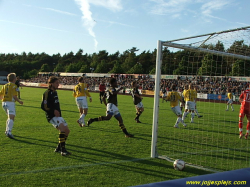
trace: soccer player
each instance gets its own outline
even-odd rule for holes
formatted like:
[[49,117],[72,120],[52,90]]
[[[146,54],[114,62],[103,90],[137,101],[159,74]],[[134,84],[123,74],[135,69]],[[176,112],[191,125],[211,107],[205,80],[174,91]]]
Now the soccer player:
[[99,97],[101,105],[102,103],[102,99],[105,93],[106,88],[106,84],[105,86],[104,82],[103,80],[99,86]]
[[181,103],[180,101],[180,103],[181,112],[184,107],[185,109],[185,101],[184,94],[188,89],[188,85],[186,85],[185,84],[184,89],[181,96],[182,98],[181,102],[182,101]]
[[21,89],[23,84],[20,82],[20,78],[18,75],[16,82],[14,83],[18,86],[17,87],[18,98],[21,99],[20,96],[20,88],[19,88],[21,85]]
[[92,102],[92,98],[89,93],[87,88],[87,84],[85,83],[84,82],[84,77],[79,77],[78,80],[79,84],[78,84],[74,87],[73,94],[74,98],[75,96],[76,103],[78,107],[80,113],[80,117],[77,121],[77,122],[81,128],[82,127],[85,126],[85,119],[84,119],[87,114],[88,110],[87,96],[88,97],[89,97],[90,102]]
[[191,121],[189,122],[193,123],[194,122],[193,120],[195,115],[194,111],[195,107],[195,102],[194,102],[196,98],[196,96],[192,83],[191,85],[190,83],[189,88],[186,92],[183,92],[184,100],[186,101],[184,114],[183,114],[182,118],[183,122],[184,120],[189,113],[191,112]]
[[175,128],[179,128],[178,124],[181,122],[185,128],[187,126],[182,119],[182,114],[179,103],[181,100],[182,102],[182,98],[176,90],[176,85],[173,84],[171,87],[171,89],[172,91],[168,93],[167,97],[166,98],[167,101],[170,101],[171,111],[172,109],[173,113],[177,115],[177,120],[174,126]]
[[53,125],[59,132],[59,142],[54,152],[62,153],[61,154],[62,156],[66,156],[72,154],[66,150],[65,145],[66,140],[70,132],[70,131],[66,122],[62,117],[61,112],[57,91],[59,84],[59,79],[54,76],[50,76],[48,80],[48,89],[44,92],[41,105],[42,110],[44,110],[46,114],[47,121]]
[[[116,90],[117,86],[117,82],[115,78],[111,78],[110,81],[111,89],[110,89],[106,92],[104,97],[103,100],[106,107],[107,112],[105,113],[108,115],[104,116],[101,116],[97,118],[90,118],[87,123],[88,125],[88,126],[95,121],[99,121],[110,120],[112,117],[113,115],[117,120],[118,122],[120,127],[125,135],[125,137],[134,137],[134,135],[128,133],[123,123],[123,120],[118,108],[117,95],[119,91],[123,89],[123,87],[120,87],[120,88]],[[107,98],[107,103],[106,101]]]
[[[196,99],[195,99],[194,104],[195,102],[195,110],[194,108],[195,113],[198,117],[199,118],[203,117],[201,114],[200,116],[197,109],[196,100]],[[195,98],[196,98],[197,98],[197,86],[194,86]]]
[[138,90],[138,86],[135,80],[134,82],[133,80],[132,85],[132,94],[133,100],[136,110],[136,115],[135,120],[137,123],[141,123],[139,119],[140,116],[144,110],[144,107],[141,101],[142,101],[143,98],[141,97],[139,92]]
[[243,120],[245,115],[247,118],[247,123],[246,130],[245,139],[248,139],[250,127],[250,90],[248,89],[241,93],[241,94],[239,98],[240,103],[241,101],[241,106],[239,114],[239,137],[240,139],[244,136],[242,131],[243,125]]
[[227,98],[229,99],[227,103],[227,107],[226,111],[228,111],[229,107],[229,103],[231,106],[232,111],[234,111],[233,104],[233,96],[231,92],[231,89],[227,89],[228,94],[227,92]]
[[162,104],[166,98],[166,87],[164,85],[162,88]]
[[2,106],[8,117],[6,123],[6,128],[5,135],[10,138],[14,140],[14,136],[12,135],[12,131],[14,124],[14,120],[16,115],[15,106],[15,101],[19,102],[22,106],[23,104],[23,103],[17,96],[17,87],[15,83],[16,81],[16,75],[15,73],[11,73],[7,75],[8,83],[3,86],[0,92],[0,98],[2,101]]

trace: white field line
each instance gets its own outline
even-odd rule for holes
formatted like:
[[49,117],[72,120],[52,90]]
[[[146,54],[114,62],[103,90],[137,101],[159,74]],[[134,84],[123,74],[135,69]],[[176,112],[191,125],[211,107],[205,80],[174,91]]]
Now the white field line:
[[123,160],[111,162],[102,162],[98,163],[84,164],[78,165],[66,166],[62,166],[58,167],[50,168],[35,170],[23,171],[11,173],[8,173],[0,174],[0,177],[10,176],[17,175],[21,175],[37,173],[53,171],[57,170],[70,169],[80,168],[84,167],[88,167],[102,165],[109,165],[123,163],[129,162],[133,162],[145,160],[152,159],[149,157],[145,158],[139,158],[128,160]]

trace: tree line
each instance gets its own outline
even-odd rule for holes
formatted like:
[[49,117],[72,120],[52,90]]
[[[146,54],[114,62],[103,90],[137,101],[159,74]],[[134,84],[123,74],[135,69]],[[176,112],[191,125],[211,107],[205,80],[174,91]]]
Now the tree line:
[[[38,72],[57,72],[102,73],[110,73],[119,74],[123,73],[132,74],[155,74],[155,67],[157,50],[149,51],[142,51],[140,54],[135,46],[121,53],[118,51],[110,55],[106,50],[102,50],[97,53],[90,54],[84,53],[83,49],[79,49],[77,53],[70,52],[63,55],[59,53],[57,54],[49,55],[43,52],[34,54],[30,52],[28,53],[24,52],[20,54],[12,53],[5,54],[0,52],[0,65],[2,71],[13,72],[26,79],[36,76]],[[162,53],[162,60],[161,73],[171,75],[194,75],[227,76],[250,76],[249,61],[215,55],[210,54],[206,54],[202,52],[194,52],[186,50],[171,51],[166,47],[164,47]],[[223,43],[219,41],[214,45],[212,44],[202,46],[203,48],[243,55],[250,56],[250,46],[244,44],[243,40],[239,41],[236,41],[226,49]]]

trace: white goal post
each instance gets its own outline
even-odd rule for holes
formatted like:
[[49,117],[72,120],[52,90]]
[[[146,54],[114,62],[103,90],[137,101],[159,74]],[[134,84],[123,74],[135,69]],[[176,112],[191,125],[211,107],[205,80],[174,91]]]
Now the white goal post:
[[[250,56],[246,56],[238,54],[236,54],[220,51],[203,48],[202,46],[205,42],[209,41],[209,39],[217,35],[228,33],[232,33],[237,31],[241,31],[245,30],[249,31],[250,27],[250,26],[246,27],[238,28],[235,29],[212,33],[200,35],[184,38],[168,41],[164,41],[158,40],[157,43],[156,69],[155,76],[155,87],[153,113],[152,139],[151,144],[151,157],[154,158],[160,158],[160,156],[157,151],[158,128],[159,106],[160,89],[161,77],[161,71],[163,55],[163,47],[167,47],[167,48],[171,47],[175,49],[187,50],[191,51],[211,54],[219,56],[232,58],[236,59],[249,60],[250,62]],[[206,39],[202,40],[198,46],[193,46],[192,43],[186,44],[173,43],[176,42],[190,40],[196,39],[201,37],[207,37]],[[250,49],[250,44],[249,47]],[[171,161],[173,160],[168,160]]]

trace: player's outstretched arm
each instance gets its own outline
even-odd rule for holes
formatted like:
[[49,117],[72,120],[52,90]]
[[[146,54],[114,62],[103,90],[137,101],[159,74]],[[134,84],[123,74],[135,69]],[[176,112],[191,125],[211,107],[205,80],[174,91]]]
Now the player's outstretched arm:
[[15,101],[19,102],[22,106],[23,105],[23,101],[19,100],[17,96],[15,94],[13,97]]

